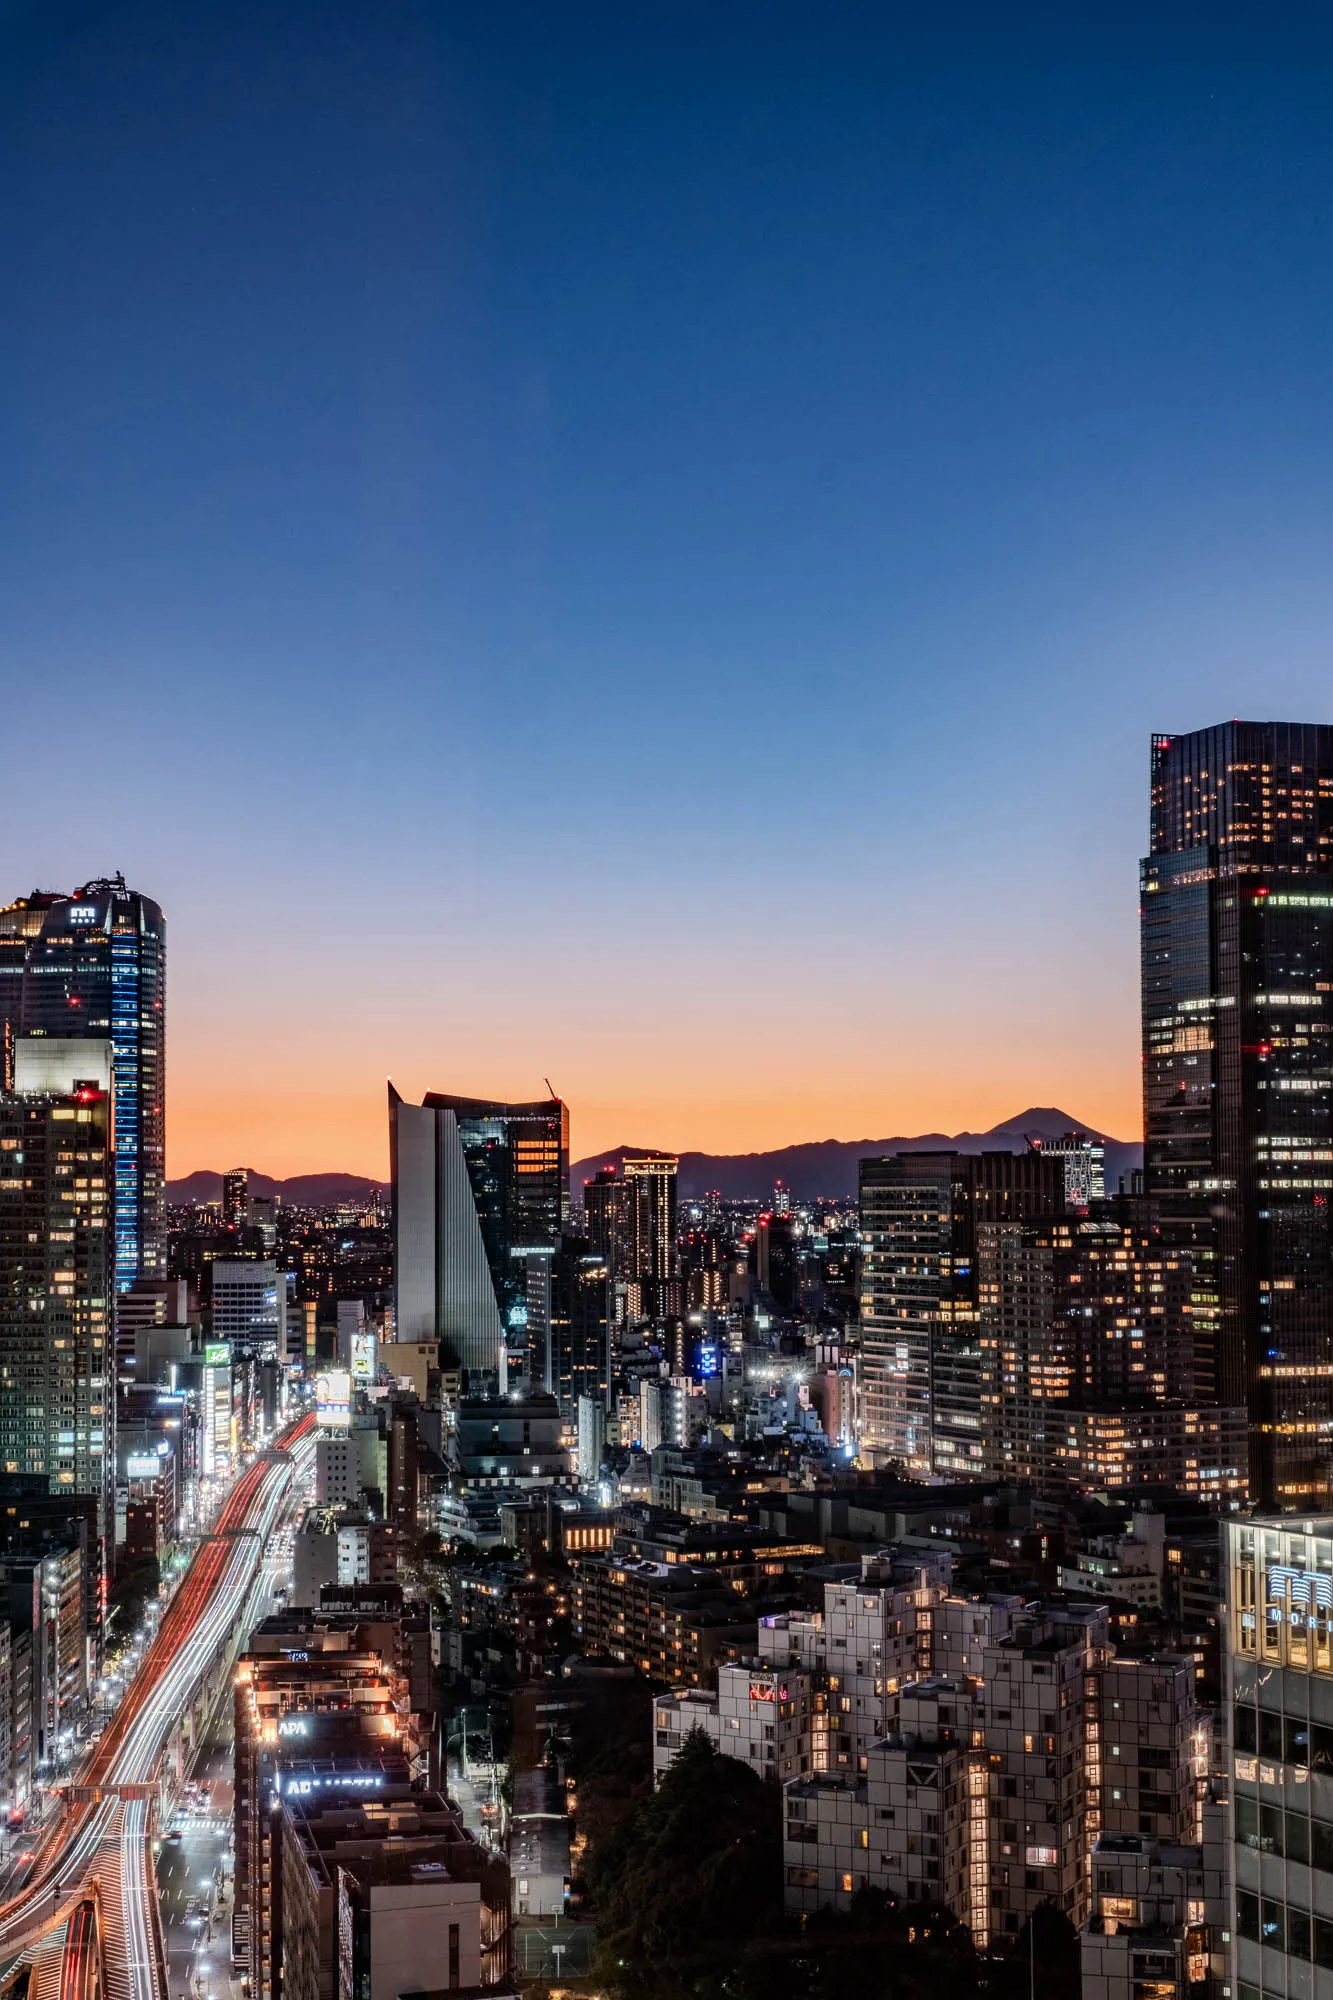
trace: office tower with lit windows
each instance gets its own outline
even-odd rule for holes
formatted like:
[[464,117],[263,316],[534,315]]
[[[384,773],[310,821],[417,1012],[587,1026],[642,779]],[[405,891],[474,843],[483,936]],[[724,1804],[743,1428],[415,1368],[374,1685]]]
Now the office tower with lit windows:
[[987,1470],[982,1331],[977,1285],[976,1236],[978,1224],[1060,1214],[1065,1202],[1064,1161],[1032,1148],[1025,1153],[989,1152],[974,1156],[947,1151],[862,1159],[859,1164],[863,1444],[877,1462],[900,1467],[911,1476],[975,1477]]
[[38,1044],[33,1063],[24,1060],[33,1045],[20,1039],[16,1049],[16,1089],[0,1094],[0,1471],[42,1481],[49,1493],[92,1496],[97,1502],[99,1535],[104,1544],[113,1532],[115,1409],[111,1362],[114,1297],[113,1283],[111,1046],[105,1041],[61,1041],[62,1061],[53,1058],[53,1043]]
[[222,1212],[224,1224],[233,1228],[242,1228],[249,1219],[249,1172],[245,1167],[228,1170],[223,1176],[222,1199]]
[[1066,1204],[1072,1209],[1086,1211],[1093,1202],[1105,1199],[1104,1144],[1081,1131],[1071,1131],[1056,1139],[1040,1139],[1032,1142],[1049,1156],[1062,1158],[1064,1164]]
[[57,893],[34,891],[30,896],[18,899],[0,911],[0,1089],[12,1089],[15,1044],[22,1031],[23,974],[30,946],[39,934],[47,911],[65,899]]
[[549,1267],[568,1217],[569,1110],[558,1097],[520,1105],[431,1093],[418,1106],[407,1104],[389,1084],[396,1338],[401,1342],[440,1342],[446,1365],[466,1369],[473,1394],[507,1376],[509,1347],[528,1349],[529,1300],[537,1277],[549,1284]]
[[628,1184],[618,1176],[615,1165],[607,1165],[584,1184],[583,1195],[585,1233],[596,1250],[608,1260],[613,1278],[627,1278],[629,1273],[630,1241]]
[[226,1342],[234,1359],[270,1360],[286,1358],[286,1285],[273,1260],[215,1259],[209,1267],[211,1278],[211,1339],[214,1344]]
[[1260,1505],[1305,1511],[1333,1500],[1333,1001],[1333,726],[1238,722],[1152,741],[1150,853],[1141,866],[1142,1009],[1146,1191],[1159,1207],[1164,1238],[1192,1252],[1194,1377],[1200,1399],[1248,1412],[1251,1497]]
[[644,1307],[649,1317],[660,1319],[672,1312],[670,1289],[678,1274],[677,1227],[678,1159],[664,1155],[626,1155],[623,1166],[626,1195],[630,1279],[641,1287]]
[[611,1343],[612,1305],[611,1274],[608,1260],[587,1238],[567,1235],[551,1262],[549,1327],[542,1380],[533,1384],[556,1396],[563,1417],[576,1419],[582,1399],[593,1399],[604,1409],[610,1405],[612,1378]]
[[49,906],[27,951],[22,979],[21,1026],[24,1038],[90,1039],[111,1042],[115,1161],[113,1198],[116,1291],[125,1291],[139,1278],[166,1278],[165,1159],[165,925],[159,905],[126,887],[123,877],[95,880]]
[[1093,1215],[1071,1212],[1038,1220],[983,1222],[977,1227],[977,1282],[982,1331],[984,1427],[991,1475],[1030,1485],[1050,1495],[1165,1485],[1224,1509],[1244,1504],[1249,1479],[1242,1413],[1199,1404],[1192,1396],[1192,1259],[1188,1250],[1165,1243],[1147,1202],[1123,1198],[1099,1204]]

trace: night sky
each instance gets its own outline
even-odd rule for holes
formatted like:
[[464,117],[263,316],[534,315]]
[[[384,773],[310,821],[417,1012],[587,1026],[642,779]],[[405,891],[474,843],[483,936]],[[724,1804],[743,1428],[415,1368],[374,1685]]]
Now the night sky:
[[1137,859],[1146,844],[1148,736],[1237,715],[1333,721],[1333,18],[1325,6],[837,6],[242,0],[80,5],[0,5],[0,848],[3,897],[120,868],[169,915],[169,1167],[385,1170],[384,1085],[570,1099],[576,1154],[619,1141],[738,1150],[805,1138],[975,1127],[1047,1103],[1131,1138],[1138,1131]]

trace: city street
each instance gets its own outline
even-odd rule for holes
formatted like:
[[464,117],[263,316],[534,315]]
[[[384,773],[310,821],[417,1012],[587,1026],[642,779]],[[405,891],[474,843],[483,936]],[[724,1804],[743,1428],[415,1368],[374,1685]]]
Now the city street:
[[230,1902],[221,1903],[218,1892],[223,1876],[230,1873],[231,1813],[233,1797],[230,1732],[209,1744],[195,1768],[191,1782],[208,1787],[205,1798],[185,1801],[178,1816],[180,1839],[163,1841],[156,1866],[168,1972],[168,2000],[217,2000],[228,1993],[230,1980]]

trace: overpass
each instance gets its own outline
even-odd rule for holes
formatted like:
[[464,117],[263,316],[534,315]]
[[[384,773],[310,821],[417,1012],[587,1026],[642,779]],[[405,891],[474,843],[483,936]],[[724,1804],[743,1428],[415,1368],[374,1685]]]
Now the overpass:
[[32,1955],[31,2000],[168,2000],[152,1849],[157,1796],[167,1758],[180,1766],[216,1700],[253,1622],[262,1595],[265,1548],[290,1494],[295,1473],[308,1465],[315,1419],[307,1415],[286,1429],[237,1479],[209,1536],[200,1544],[118,1711],[66,1795],[64,1810],[38,1844],[26,1885],[0,1906],[0,1965]]

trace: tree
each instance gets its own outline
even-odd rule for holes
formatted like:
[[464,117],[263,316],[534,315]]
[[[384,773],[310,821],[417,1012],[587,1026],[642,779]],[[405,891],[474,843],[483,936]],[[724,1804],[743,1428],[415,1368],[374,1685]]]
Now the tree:
[[700,1731],[691,1733],[661,1784],[604,1836],[592,1853],[588,1873],[598,1917],[598,1969],[609,1985],[629,2000],[686,1992],[717,1979],[735,1964],[737,1949],[780,1918],[782,1856],[779,1794],[773,1782],[760,1780],[746,1765],[720,1754]]

